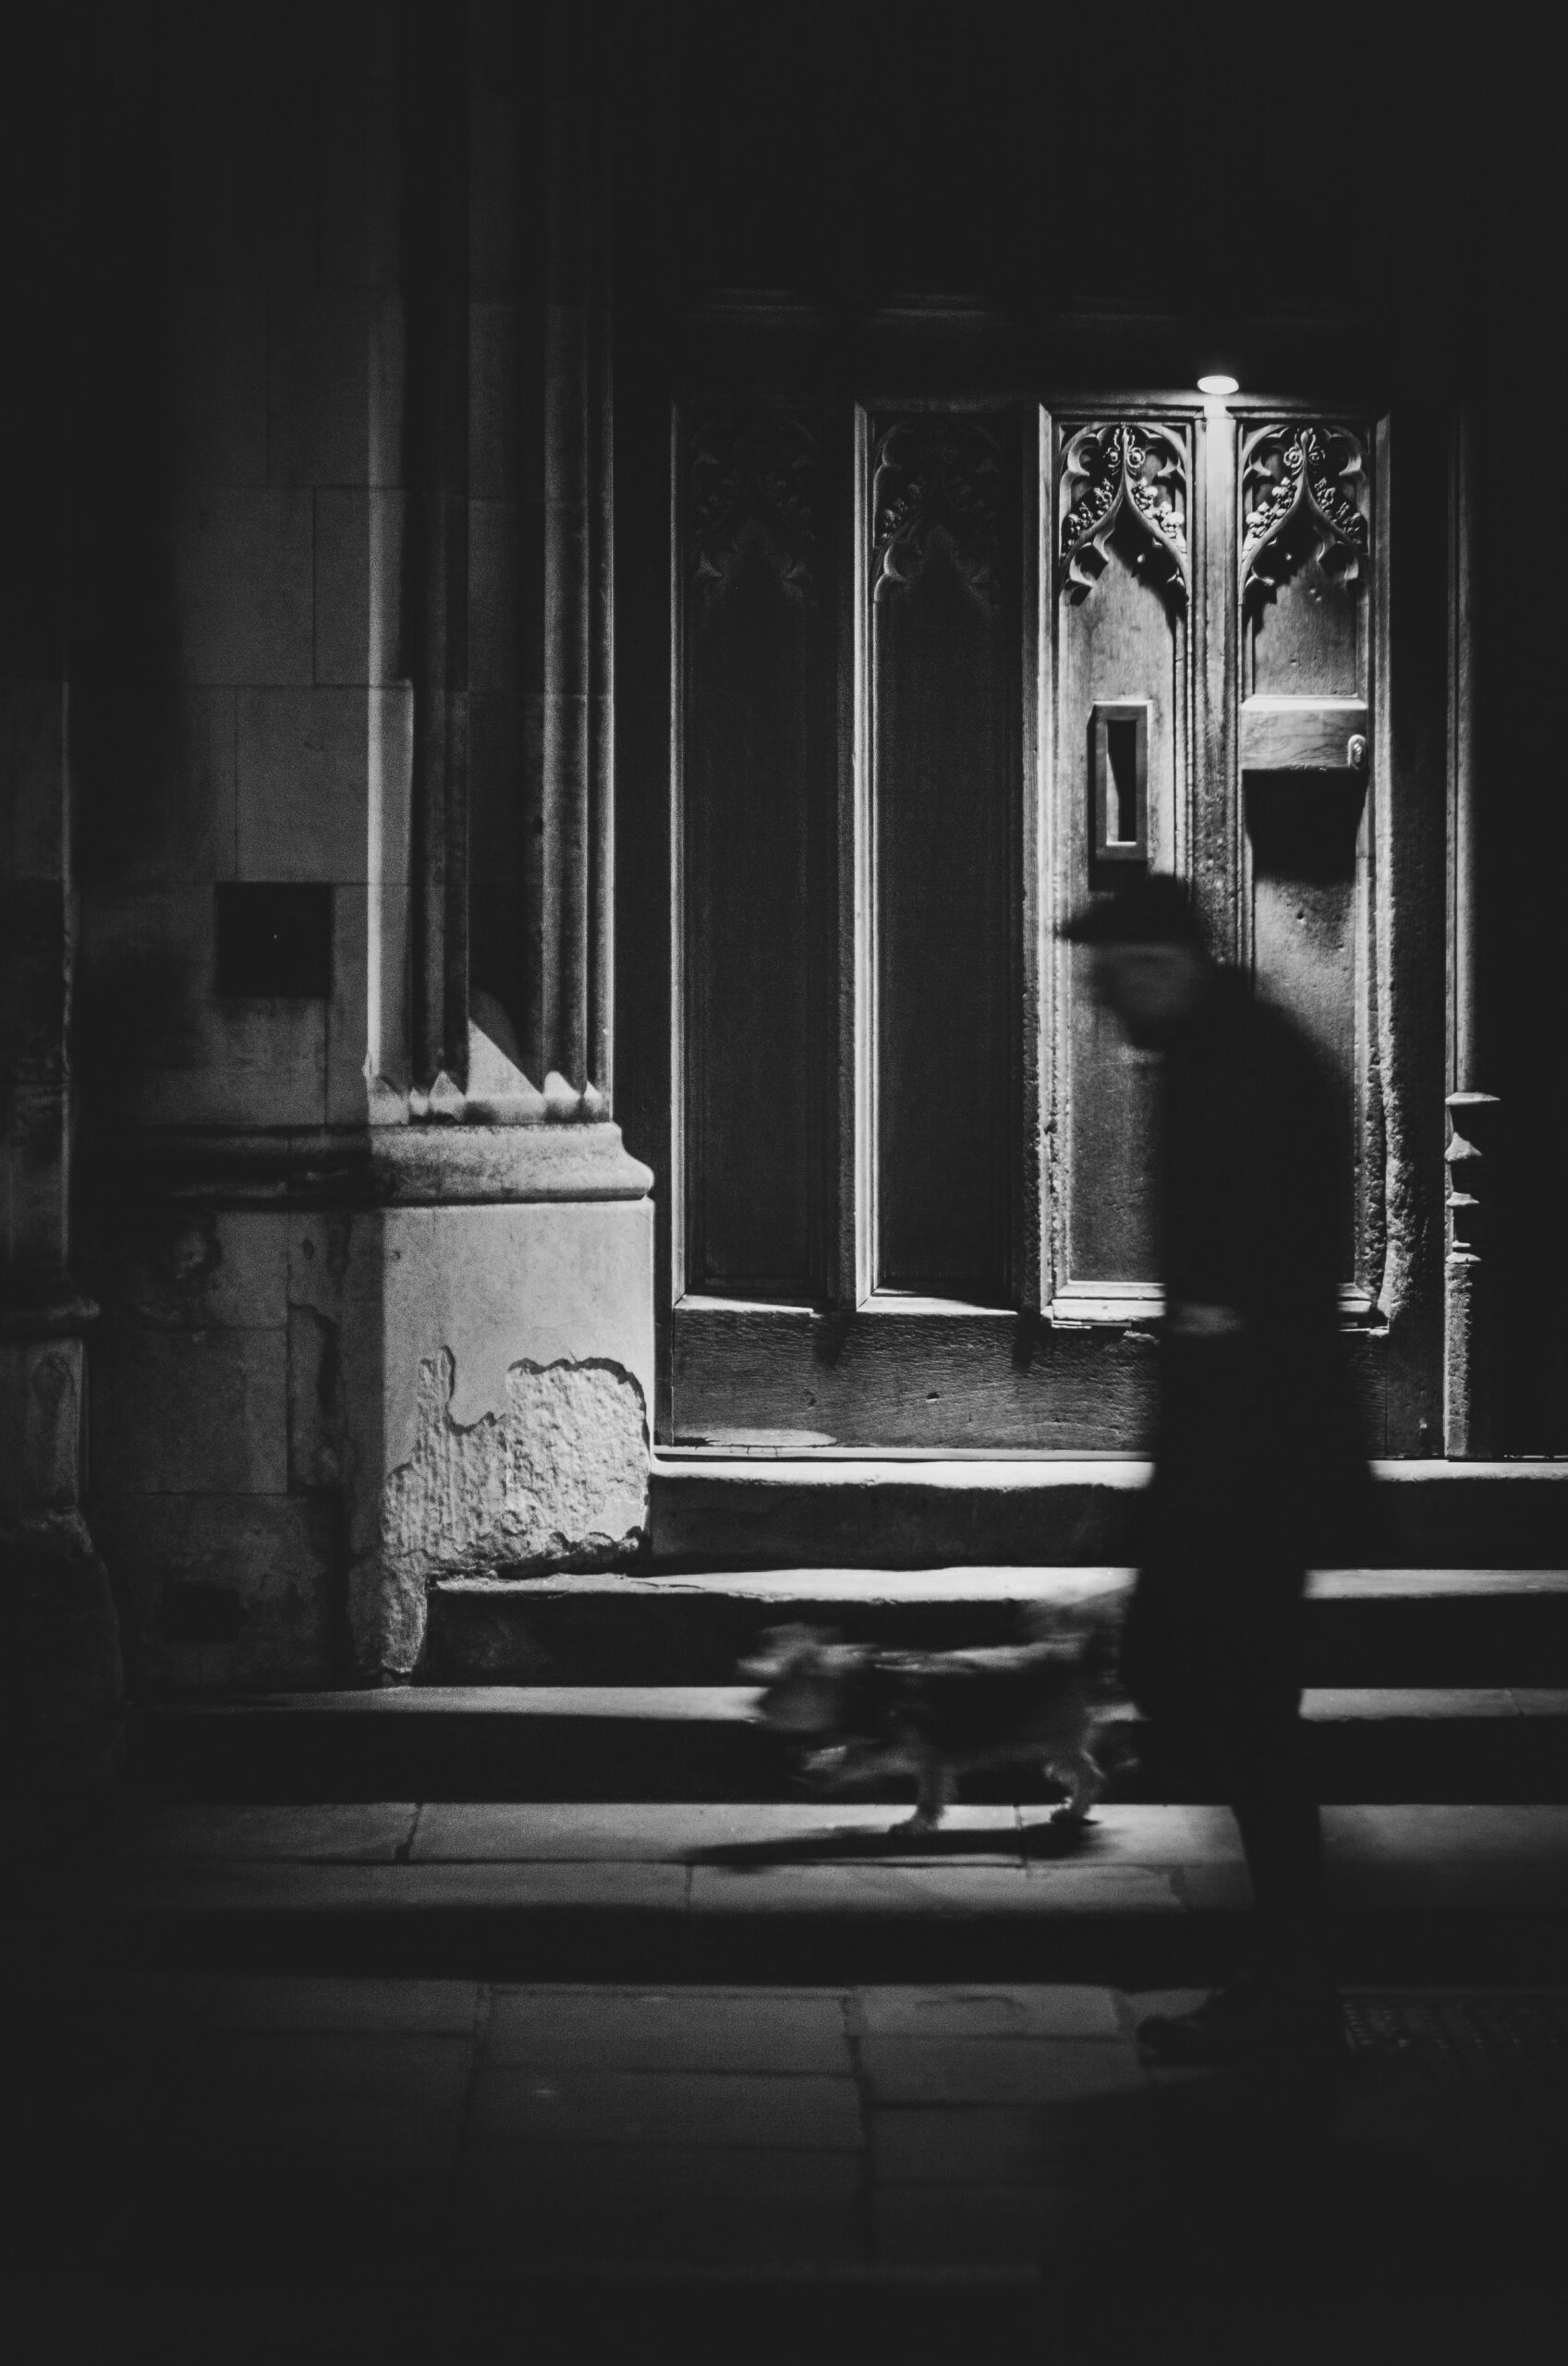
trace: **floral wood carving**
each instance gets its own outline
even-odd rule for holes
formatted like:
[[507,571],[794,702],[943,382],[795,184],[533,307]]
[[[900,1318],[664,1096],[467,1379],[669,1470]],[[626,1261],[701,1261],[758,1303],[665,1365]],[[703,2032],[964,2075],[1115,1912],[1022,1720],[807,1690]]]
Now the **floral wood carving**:
[[1188,551],[1186,536],[1186,454],[1178,434],[1160,425],[1112,422],[1087,425],[1070,433],[1064,448],[1061,471],[1062,518],[1058,587],[1081,602],[1107,564],[1110,541],[1121,522],[1131,520],[1149,539],[1133,562],[1140,568],[1147,555],[1156,562],[1150,579],[1178,603],[1185,601],[1188,584]]
[[1367,478],[1365,446],[1350,431],[1334,425],[1291,423],[1262,427],[1248,437],[1243,451],[1242,485],[1245,518],[1241,567],[1242,595],[1264,599],[1279,589],[1311,555],[1341,581],[1354,581],[1369,550],[1369,524],[1363,505]]
[[721,604],[731,586],[737,560],[745,550],[760,556],[790,601],[802,605],[816,600],[814,508],[819,452],[816,437],[799,421],[777,413],[748,412],[711,417],[695,427],[690,448],[690,579],[693,592],[704,607]]
[[889,584],[913,585],[923,572],[934,540],[941,539],[951,552],[961,584],[978,605],[991,614],[999,604],[1001,445],[995,437],[973,420],[951,417],[900,421],[887,430],[875,447],[871,485],[873,527],[872,597],[881,601]]

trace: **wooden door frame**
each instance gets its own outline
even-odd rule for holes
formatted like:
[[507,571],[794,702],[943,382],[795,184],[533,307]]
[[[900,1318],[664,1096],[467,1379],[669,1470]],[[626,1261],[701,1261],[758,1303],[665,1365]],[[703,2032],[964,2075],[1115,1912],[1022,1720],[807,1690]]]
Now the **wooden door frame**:
[[[1310,399],[1251,395],[1227,404],[1233,417],[1352,417],[1373,428],[1377,623],[1374,758],[1367,835],[1370,855],[1367,1053],[1382,1090],[1383,1326],[1370,1347],[1383,1452],[1440,1453],[1442,1101],[1445,1084],[1446,713],[1449,701],[1448,549],[1452,493],[1447,415],[1437,407],[1403,411],[1395,433],[1385,404],[1343,387]],[[675,1151],[680,1139],[679,775],[675,431],[678,399],[693,395],[662,339],[617,384],[617,764],[621,1114],[630,1147],[654,1166],[659,1207],[657,1444],[674,1442],[674,1331],[682,1265]],[[1177,413],[1192,421],[1194,571],[1230,566],[1219,506],[1235,501],[1234,470],[1215,468],[1201,399],[1185,389],[1027,388],[996,383],[921,396],[923,408],[1037,409],[1042,462],[1063,414]],[[1052,1049],[1056,1021],[1048,926],[1056,886],[1048,847],[1049,707],[1037,633],[1026,628],[1022,847],[1041,858],[1023,862],[1025,1043]],[[1210,852],[1238,883],[1246,858],[1235,775],[1238,612],[1209,588],[1207,606],[1226,627],[1188,651],[1193,743],[1186,776],[1215,749],[1233,789],[1223,802],[1225,845]],[[841,1093],[861,1123],[841,1128],[839,1256],[861,1279],[870,1250],[863,1172],[867,1156],[867,964],[857,959],[840,1003]],[[857,464],[852,665],[841,668],[841,796],[862,823],[865,783],[863,457]],[[984,1319],[1015,1358],[1062,1323],[1039,1303],[1049,1274],[1025,1227],[1019,1314]],[[841,839],[840,930],[863,930],[868,891],[865,828]],[[1056,470],[1040,471],[1025,612],[1055,553]],[[916,409],[904,386],[869,370],[858,409]],[[1051,1083],[1025,1054],[1027,1140],[1036,1140]],[[875,1303],[832,1316],[789,1315],[841,1335]],[[771,1451],[855,1454],[900,1448],[801,1446]],[[947,1458],[963,1448],[947,1444],[902,1449]],[[1013,1450],[1082,1454],[1073,1444]],[[1397,550],[1400,614],[1392,605]],[[654,732],[665,756],[655,778]],[[656,483],[642,474],[657,449]]]

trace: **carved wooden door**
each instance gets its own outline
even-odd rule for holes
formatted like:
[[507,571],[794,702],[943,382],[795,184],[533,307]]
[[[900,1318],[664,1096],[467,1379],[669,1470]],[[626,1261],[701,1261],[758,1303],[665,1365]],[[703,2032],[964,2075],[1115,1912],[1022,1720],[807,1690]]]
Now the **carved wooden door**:
[[1345,1319],[1367,1326],[1381,1277],[1383,1172],[1377,995],[1380,443],[1369,421],[1314,409],[1112,397],[1054,407],[1039,398],[984,407],[681,407],[675,422],[675,976],[680,1027],[672,1140],[668,1440],[739,1450],[1136,1452],[1147,1434],[1157,1306],[1148,1163],[1153,1070],[1097,1010],[1056,922],[1141,863],[1189,876],[1217,946],[1295,1012],[1336,1067],[1356,1112],[1357,1173],[1344,1217]]

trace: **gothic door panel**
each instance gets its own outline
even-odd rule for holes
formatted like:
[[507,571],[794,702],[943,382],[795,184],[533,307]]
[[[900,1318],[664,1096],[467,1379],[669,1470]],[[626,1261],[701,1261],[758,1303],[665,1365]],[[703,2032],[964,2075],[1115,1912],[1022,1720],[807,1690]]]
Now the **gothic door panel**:
[[[1114,419],[1063,421],[1055,442],[1059,499],[1053,595],[1043,620],[1052,643],[1052,798],[1056,912],[1118,886],[1134,868],[1188,869],[1189,491],[1192,465],[1191,421]],[[1093,1002],[1080,958],[1059,961],[1056,1108],[1062,1122],[1047,1194],[1053,1220],[1053,1305],[1059,1317],[1146,1312],[1157,1299],[1148,1154],[1156,1073],[1149,1060],[1124,1046],[1113,1020]]]
[[1108,397],[1091,406],[684,410],[676,417],[676,983],[683,1027],[675,1103],[670,1443],[733,1450],[1136,1452],[1147,1433],[1158,1290],[1148,1165],[1154,1070],[1108,1027],[1055,928],[1064,913],[1147,865],[1188,875],[1218,947],[1296,1014],[1338,1072],[1355,1115],[1359,1164],[1343,1223],[1346,1320],[1374,1307],[1381,1178],[1372,1014],[1377,713],[1374,452],[1365,426],[1310,411]]
[[1020,1152],[1016,1121],[1015,849],[1019,786],[1021,610],[1017,421],[937,417],[869,421],[873,538],[868,647],[875,1025],[869,1095],[876,1139],[868,1177],[874,1213],[871,1287],[1002,1307],[1010,1301],[1011,1218]]

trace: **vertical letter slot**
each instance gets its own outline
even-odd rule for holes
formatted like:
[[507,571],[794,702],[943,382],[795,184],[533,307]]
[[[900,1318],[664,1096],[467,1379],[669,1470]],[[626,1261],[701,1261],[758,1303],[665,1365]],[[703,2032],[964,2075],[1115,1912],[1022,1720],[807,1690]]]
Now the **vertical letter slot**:
[[1148,863],[1148,773],[1149,708],[1147,701],[1095,704],[1090,718],[1090,780],[1092,861],[1096,863]]

